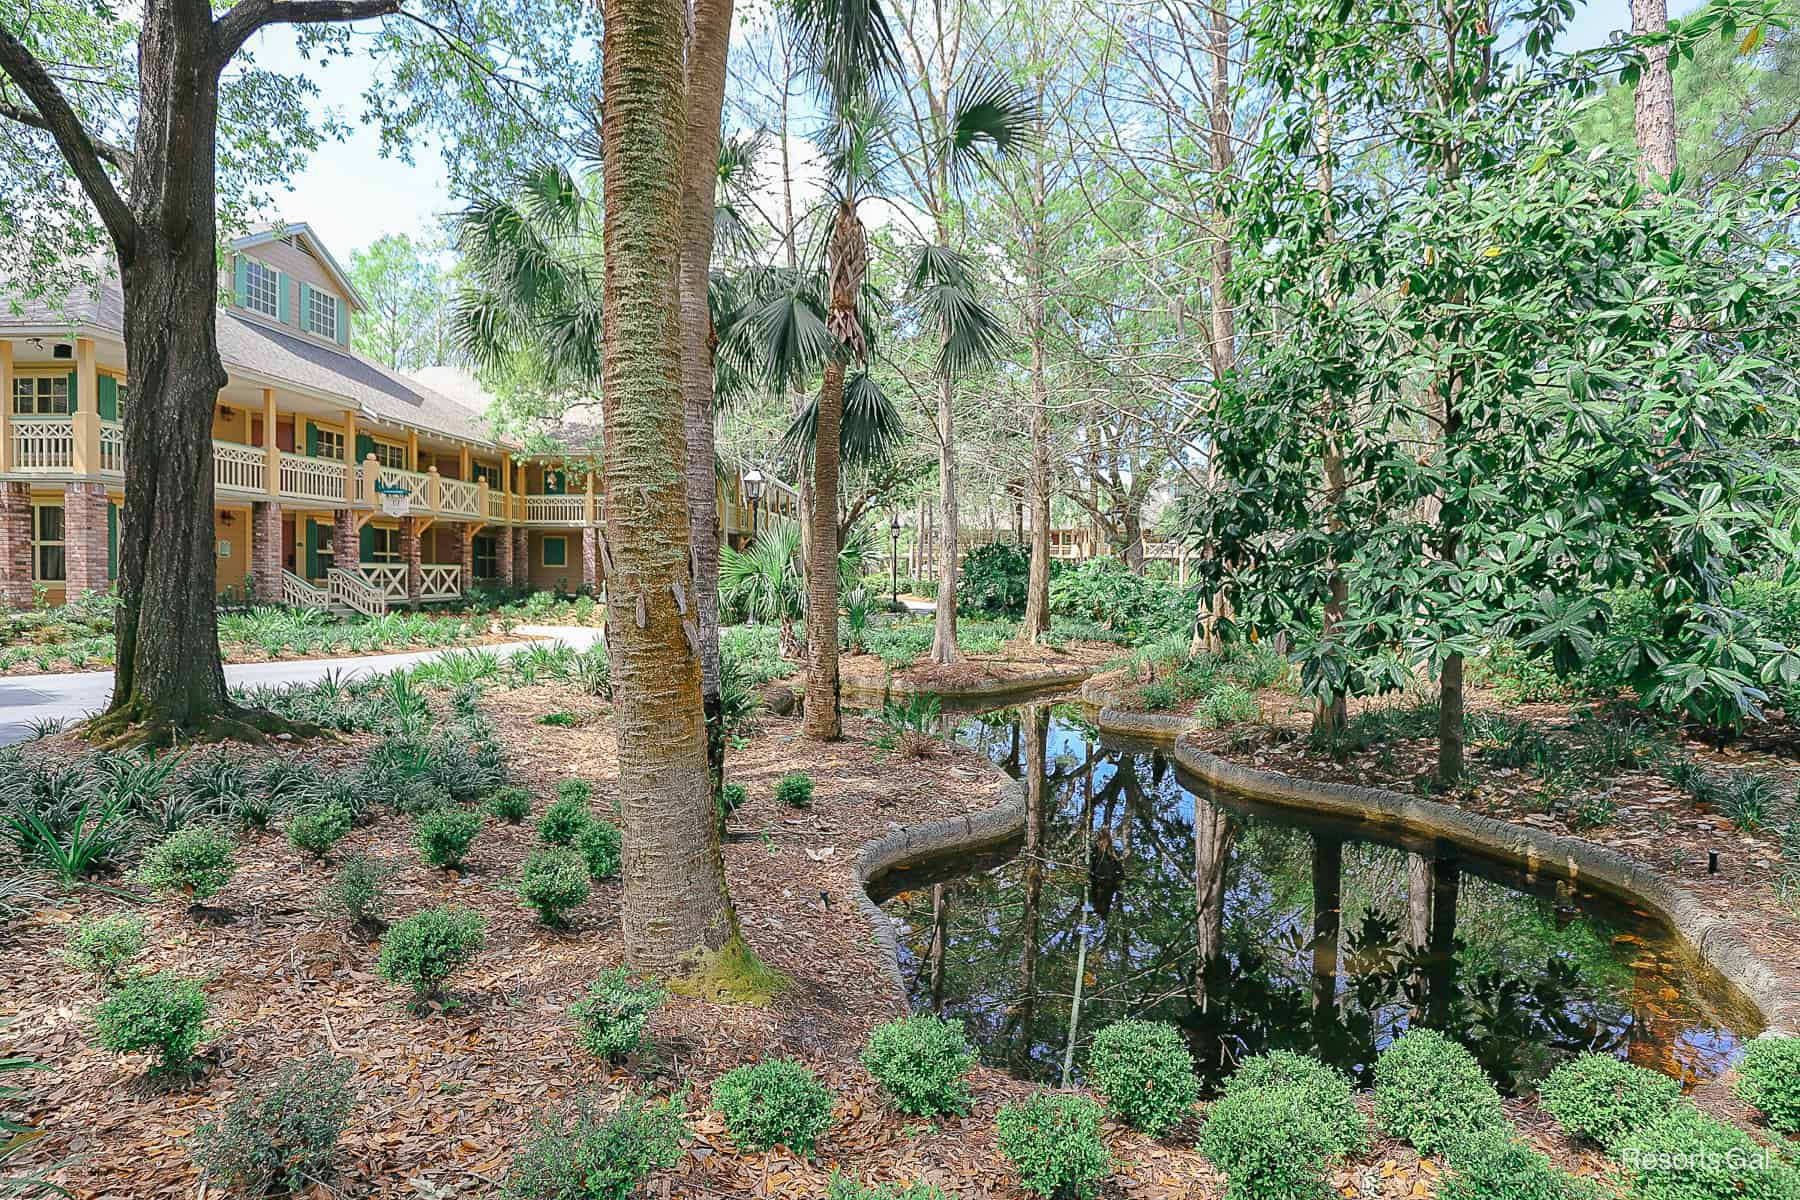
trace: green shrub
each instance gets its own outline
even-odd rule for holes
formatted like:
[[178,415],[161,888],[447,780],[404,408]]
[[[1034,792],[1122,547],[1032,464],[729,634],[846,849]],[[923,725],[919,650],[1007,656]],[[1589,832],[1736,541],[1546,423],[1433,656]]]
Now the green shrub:
[[132,976],[93,1011],[99,1044],[110,1052],[129,1053],[155,1049],[161,1055],[155,1073],[167,1073],[187,1068],[201,1037],[208,1004],[199,982],[168,973]]
[[333,802],[304,809],[291,818],[288,828],[289,841],[297,848],[312,855],[319,860],[324,860],[338,841],[348,834],[353,824],[353,816],[349,810]]
[[1752,1042],[1738,1065],[1734,1091],[1740,1099],[1761,1111],[1770,1127],[1785,1132],[1800,1132],[1800,1037],[1761,1037]]
[[1368,1144],[1368,1119],[1354,1102],[1355,1089],[1350,1079],[1341,1072],[1313,1058],[1282,1049],[1245,1058],[1225,1084],[1225,1095],[1256,1088],[1289,1087],[1298,1089],[1331,1134],[1331,1148],[1334,1153],[1349,1154],[1364,1150]]
[[91,974],[102,984],[109,985],[118,979],[124,966],[142,952],[147,943],[146,924],[143,918],[126,913],[82,921],[71,934],[62,953],[63,962]]
[[776,802],[795,808],[809,808],[812,804],[814,789],[814,782],[806,772],[793,772],[784,776],[777,785],[775,792]]
[[656,984],[632,982],[628,969],[621,967],[605,971],[590,988],[585,998],[571,1006],[570,1013],[577,1025],[582,1046],[594,1056],[611,1061],[622,1059],[641,1045],[644,1031],[650,1018],[666,997],[666,991]]
[[610,822],[600,819],[593,819],[577,834],[574,847],[584,860],[590,877],[597,880],[611,879],[619,875],[621,864],[622,838],[619,829]]
[[555,788],[557,800],[571,800],[585,807],[591,803],[593,792],[592,786],[585,780],[572,778],[559,781]]
[[1198,1084],[1189,1050],[1176,1027],[1165,1022],[1122,1020],[1100,1029],[1095,1035],[1089,1057],[1088,1079],[1110,1110],[1128,1125],[1157,1138],[1187,1115],[1198,1095]]
[[721,1115],[738,1151],[754,1153],[782,1144],[797,1154],[811,1156],[818,1140],[831,1124],[832,1103],[830,1094],[802,1063],[791,1059],[772,1059],[730,1070],[715,1082],[712,1092],[713,1106]]
[[1090,1195],[1096,1182],[1106,1176],[1113,1165],[1100,1136],[1101,1107],[1086,1096],[1040,1092],[1023,1101],[1005,1105],[996,1116],[997,1143],[1002,1154],[1011,1162],[1024,1190],[1055,1199]]
[[415,825],[415,843],[423,859],[430,865],[442,868],[460,868],[465,860],[470,846],[482,827],[483,817],[479,811],[442,808],[419,815]]
[[1678,1103],[1654,1122],[1622,1139],[1618,1157],[1625,1169],[1633,1200],[1792,1200],[1800,1191],[1800,1181],[1794,1180],[1794,1169],[1781,1162],[1775,1153],[1760,1146],[1743,1131],[1702,1114],[1689,1103]]
[[488,797],[487,811],[496,818],[508,824],[519,824],[530,814],[532,799],[529,790],[518,786],[509,786],[498,789]]
[[748,801],[748,791],[744,784],[734,783],[724,783],[716,802],[716,809],[720,836],[724,835],[728,818]]
[[636,1195],[651,1171],[676,1165],[688,1133],[675,1100],[653,1104],[646,1094],[628,1096],[615,1112],[607,1113],[598,1092],[582,1092],[559,1109],[535,1116],[527,1140],[517,1153],[505,1180],[504,1195],[511,1200],[623,1200]]
[[1499,1126],[1464,1135],[1448,1154],[1451,1173],[1437,1189],[1434,1200],[1587,1200],[1598,1195],[1592,1186],[1555,1166],[1546,1156],[1515,1136],[1508,1126]]
[[1326,1196],[1325,1173],[1338,1154],[1339,1135],[1327,1124],[1301,1086],[1291,1085],[1237,1088],[1212,1104],[1201,1132],[1200,1149],[1214,1165],[1228,1176],[1226,1200],[1312,1200]]
[[184,894],[197,902],[219,893],[235,871],[231,859],[234,848],[233,840],[224,833],[207,827],[190,826],[174,832],[147,854],[139,872],[139,878],[147,886],[158,891]]
[[565,847],[572,845],[579,834],[593,819],[585,799],[572,796],[560,796],[545,809],[537,824],[539,840],[547,845]]
[[825,1200],[948,1200],[943,1191],[934,1185],[922,1182],[905,1185],[895,1183],[885,1184],[865,1184],[834,1171],[828,1182]]
[[1227,683],[1219,686],[1199,708],[1198,714],[1208,726],[1220,727],[1256,719],[1260,714],[1260,708],[1254,695],[1237,684]]
[[963,559],[957,601],[971,612],[1017,619],[1025,612],[1030,566],[1030,553],[1026,548],[1004,542],[973,547]]
[[566,914],[589,898],[591,887],[584,860],[573,850],[553,846],[532,851],[522,866],[517,886],[520,895],[548,926],[560,927],[566,923]]
[[384,920],[390,901],[385,882],[390,872],[376,860],[366,855],[357,855],[346,860],[325,887],[323,893],[327,910],[335,914],[342,914],[353,926],[365,931],[373,930]]
[[481,915],[467,908],[447,906],[423,910],[391,926],[383,940],[377,970],[383,979],[411,987],[417,1006],[436,996],[451,973],[474,958],[485,944],[485,923]]
[[976,1059],[960,1022],[949,1022],[931,1014],[893,1020],[874,1030],[860,1061],[890,1096],[901,1113],[918,1116],[967,1112],[971,1094],[964,1077]]
[[1497,1124],[1503,1116],[1500,1096],[1469,1050],[1432,1029],[1411,1029],[1376,1059],[1374,1095],[1377,1119],[1385,1131],[1412,1144],[1422,1155],[1439,1154],[1457,1135]]
[[1588,1139],[1612,1150],[1627,1134],[1647,1126],[1679,1100],[1682,1089],[1673,1079],[1604,1054],[1586,1054],[1557,1066],[1544,1080],[1540,1088],[1540,1106],[1572,1137]]
[[247,1082],[236,1094],[220,1120],[201,1124],[194,1132],[194,1158],[208,1178],[239,1185],[259,1196],[277,1187],[284,1193],[295,1193],[329,1174],[340,1135],[357,1101],[349,1083],[354,1069],[350,1062],[318,1054],[289,1063]]

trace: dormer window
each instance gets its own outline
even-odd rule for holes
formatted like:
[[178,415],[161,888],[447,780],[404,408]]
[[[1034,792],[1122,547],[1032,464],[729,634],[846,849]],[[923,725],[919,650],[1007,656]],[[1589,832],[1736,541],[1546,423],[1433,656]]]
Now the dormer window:
[[276,270],[254,260],[247,260],[245,268],[244,305],[247,309],[271,317],[276,317],[278,312],[279,281]]
[[338,299],[333,295],[315,288],[308,290],[308,300],[305,318],[307,331],[333,341],[338,340]]

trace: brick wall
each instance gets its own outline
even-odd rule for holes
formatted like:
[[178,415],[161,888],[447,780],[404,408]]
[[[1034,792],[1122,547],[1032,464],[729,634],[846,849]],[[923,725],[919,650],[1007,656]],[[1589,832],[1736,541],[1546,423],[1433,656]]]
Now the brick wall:
[[598,585],[597,556],[597,531],[595,527],[585,526],[582,531],[581,544],[581,552],[582,562],[581,566],[583,586],[591,591],[597,590]]
[[105,486],[101,484],[72,483],[65,486],[64,524],[65,532],[66,596],[70,600],[94,591],[104,591],[109,587],[108,568],[108,501]]
[[355,512],[349,509],[335,510],[333,517],[333,537],[334,567],[356,573],[360,560],[360,544]]
[[257,601],[268,604],[279,604],[282,597],[283,510],[277,502],[255,502],[252,508],[251,535],[251,572],[254,591]]
[[515,581],[513,554],[513,540],[509,531],[504,528],[496,528],[494,532],[496,544],[496,565],[497,583],[503,587],[511,587]]
[[530,580],[529,533],[525,527],[516,527],[510,531],[513,544],[513,559],[514,575],[513,582],[517,584],[527,584]]
[[2,483],[0,487],[0,602],[10,607],[24,608],[32,605],[32,514],[29,485],[24,483]]
[[473,524],[464,522],[460,525],[458,538],[460,555],[460,587],[465,594],[475,586],[473,543],[477,530]]

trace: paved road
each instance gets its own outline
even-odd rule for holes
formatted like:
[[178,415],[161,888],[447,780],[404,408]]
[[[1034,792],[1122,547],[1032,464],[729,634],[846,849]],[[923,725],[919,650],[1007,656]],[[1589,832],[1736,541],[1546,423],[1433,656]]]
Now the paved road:
[[[78,720],[105,707],[112,693],[113,672],[106,671],[11,677],[0,677],[0,746],[29,738],[34,722],[46,719]],[[315,681],[332,671],[348,677],[385,672],[432,658],[446,651],[429,651],[315,660],[296,660],[230,665],[224,668],[228,685],[256,686]],[[521,626],[517,632],[531,637],[558,640],[582,649],[600,640],[601,630],[588,627]],[[532,642],[521,642],[485,647],[506,656]]]

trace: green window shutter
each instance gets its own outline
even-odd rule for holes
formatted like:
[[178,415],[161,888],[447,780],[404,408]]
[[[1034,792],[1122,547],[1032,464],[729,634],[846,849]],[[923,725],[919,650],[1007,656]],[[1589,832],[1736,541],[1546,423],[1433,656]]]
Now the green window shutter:
[[277,288],[277,294],[278,320],[285,325],[291,323],[290,278],[283,273],[277,272],[276,278]]
[[342,346],[348,346],[348,308],[346,302],[340,297],[334,297],[334,302],[336,309],[336,319],[337,341]]
[[360,463],[373,453],[375,444],[371,435],[358,433],[356,437],[355,454],[356,461]]
[[309,422],[306,427],[305,446],[305,454],[309,457],[317,457],[318,449],[318,427]]
[[300,309],[298,323],[299,328],[303,331],[310,331],[310,297],[312,289],[306,282],[301,281],[299,285],[299,303]]
[[108,579],[118,579],[118,528],[119,510],[118,506],[109,501],[107,505],[108,523]]
[[359,553],[362,561],[371,561],[375,547],[375,528],[371,525],[364,525],[359,532]]
[[320,578],[323,573],[319,552],[321,548],[320,527],[309,518],[306,523],[305,554],[306,552],[305,570],[308,579]]
[[247,260],[243,254],[235,255],[234,290],[235,303],[239,307],[245,307],[247,295]]
[[97,382],[98,386],[97,406],[100,417],[105,420],[118,420],[117,401],[118,381],[110,376],[100,375]]
[[567,562],[567,540],[562,537],[546,537],[543,542],[543,562],[546,567],[557,566],[565,566]]
[[78,373],[71,371],[67,377],[67,388],[69,400],[69,410],[72,414],[79,409]]

